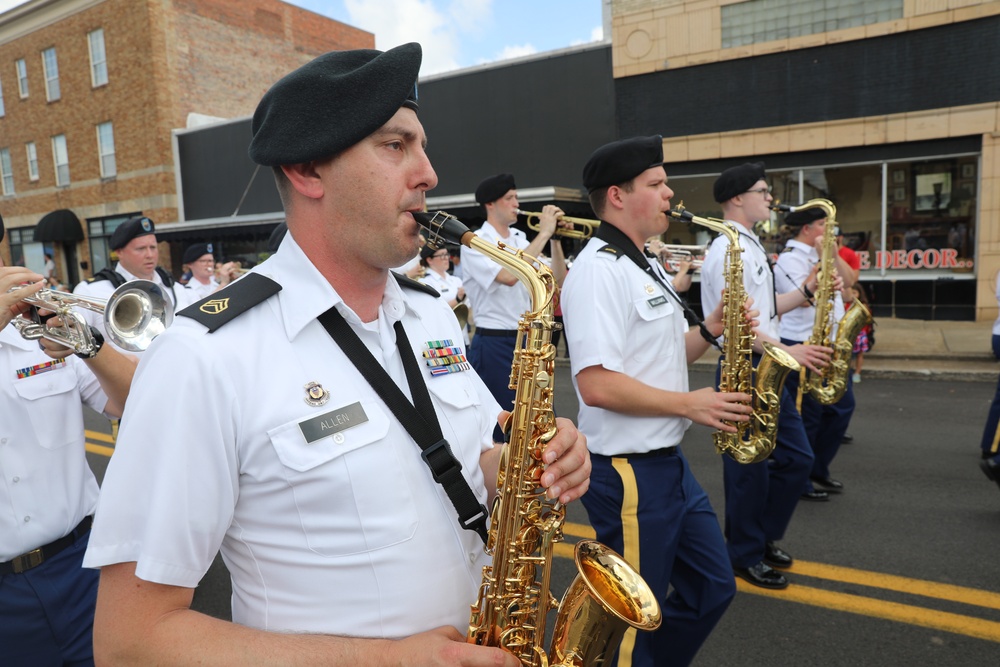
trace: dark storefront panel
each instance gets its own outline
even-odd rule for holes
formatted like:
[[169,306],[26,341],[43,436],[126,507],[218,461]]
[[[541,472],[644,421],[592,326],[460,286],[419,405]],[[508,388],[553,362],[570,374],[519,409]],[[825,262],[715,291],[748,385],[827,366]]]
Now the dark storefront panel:
[[976,280],[955,280],[939,279],[937,280],[875,281],[862,283],[868,288],[874,317],[893,317],[903,319],[968,321],[975,321]]

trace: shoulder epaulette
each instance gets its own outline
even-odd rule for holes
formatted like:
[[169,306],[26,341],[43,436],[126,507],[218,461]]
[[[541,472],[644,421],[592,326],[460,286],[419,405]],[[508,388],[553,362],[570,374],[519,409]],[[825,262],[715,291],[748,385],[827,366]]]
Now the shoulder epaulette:
[[185,308],[176,314],[191,318],[207,327],[210,333],[281,291],[282,285],[258,273],[249,273],[242,278]]
[[781,252],[782,254],[786,252],[790,252],[790,251],[794,250],[794,247],[790,246],[786,246]]
[[441,296],[437,290],[430,286],[419,282],[399,273],[394,272],[390,272],[396,279],[400,286],[406,289],[411,289],[423,292],[436,298]]
[[608,244],[604,246],[596,251],[598,253],[606,253],[612,255],[617,259],[620,259],[623,255],[617,247]]

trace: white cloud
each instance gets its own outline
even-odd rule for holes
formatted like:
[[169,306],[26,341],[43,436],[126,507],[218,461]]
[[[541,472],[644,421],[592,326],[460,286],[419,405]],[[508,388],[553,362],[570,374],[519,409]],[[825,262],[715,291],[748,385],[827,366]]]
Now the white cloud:
[[604,30],[602,24],[592,29],[591,36],[591,40],[596,42],[603,41],[604,37]]
[[19,5],[23,4],[28,0],[0,0],[0,13],[5,12]]
[[529,43],[521,45],[511,45],[505,46],[495,59],[496,61],[511,59],[525,56],[532,55],[538,52],[537,48]]
[[[382,51],[407,42],[419,42],[423,48],[423,58],[421,74],[426,75],[458,68],[457,54],[459,49],[459,42],[453,21],[439,11],[431,0],[345,0],[345,6],[350,16],[350,24],[376,34],[376,47]],[[483,1],[464,0],[456,1],[453,5],[471,5],[473,11],[479,11]]]

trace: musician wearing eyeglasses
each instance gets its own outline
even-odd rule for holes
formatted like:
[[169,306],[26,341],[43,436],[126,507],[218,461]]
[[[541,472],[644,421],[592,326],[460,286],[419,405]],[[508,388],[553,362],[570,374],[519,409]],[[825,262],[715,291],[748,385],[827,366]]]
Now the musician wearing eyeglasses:
[[[735,581],[727,562],[724,540],[706,494],[694,476],[679,445],[691,422],[736,431],[724,421],[747,421],[749,395],[737,392],[720,393],[711,388],[689,391],[687,364],[704,354],[709,344],[698,329],[687,330],[682,302],[658,260],[642,252],[647,238],[667,232],[672,190],[668,187],[659,135],[615,141],[596,150],[585,165],[582,179],[601,222],[598,231],[578,255],[566,279],[562,297],[574,382],[580,403],[579,428],[587,435],[593,466],[590,491],[581,499],[598,538],[636,567],[656,595],[664,615],[659,630],[626,635],[618,654],[618,666],[689,665],[735,595]],[[709,339],[723,333],[721,306],[704,319]]]
[[[81,568],[99,487],[86,459],[83,411],[85,405],[110,417],[120,416],[136,361],[104,345],[83,361],[69,349],[48,341],[25,340],[9,322],[31,307],[22,301],[43,287],[42,276],[22,267],[4,267],[0,258],[0,474],[4,481],[0,486],[0,662],[6,665],[93,664],[92,629],[98,577],[96,571]],[[0,241],[5,232],[0,218]]]
[[[114,267],[108,266],[95,274],[93,278],[77,285],[73,292],[79,296],[108,299],[116,289],[127,282],[139,279],[152,281],[161,287],[170,303],[170,307],[175,309],[178,305],[178,296],[172,276],[159,265],[159,256],[154,223],[149,217],[140,216],[128,219],[115,229],[108,241],[109,249],[117,254],[118,260]],[[116,345],[109,338],[105,323],[100,314],[81,310],[81,314],[91,326],[99,330],[110,345]],[[142,354],[130,350],[128,354]],[[116,346],[119,351],[126,351]]]
[[449,273],[450,257],[448,249],[443,247],[435,249],[425,245],[421,250],[421,264],[425,269],[425,273],[418,281],[435,289],[453,310],[459,304],[465,302],[466,296],[462,279]]
[[[272,168],[289,229],[275,255],[203,303],[183,310],[142,359],[114,455],[103,482],[102,497],[85,563],[102,569],[95,628],[98,659],[107,664],[326,664],[333,665],[420,664],[518,667],[516,658],[496,648],[467,644],[465,637],[486,559],[482,537],[486,528],[487,480],[495,480],[501,449],[490,438],[500,410],[479,377],[450,348],[460,345],[461,331],[449,306],[431,289],[389,272],[418,252],[418,225],[412,214],[424,210],[426,192],[437,184],[417,110],[418,43],[389,49],[328,52],[287,75],[266,92],[253,116],[249,155],[258,164]],[[568,503],[586,491],[589,468],[585,440],[566,419],[542,454],[548,464],[540,481],[552,497]],[[220,551],[232,577],[232,622],[217,620],[190,609],[195,588]],[[185,419],[164,419],[164,400]]]
[[[520,283],[515,275],[477,251],[463,246],[460,253],[463,267],[463,280],[475,321],[474,333],[469,352],[470,362],[502,407],[510,410],[516,391],[508,387],[519,318],[530,307],[530,298],[526,288]],[[514,251],[522,250],[529,255],[539,258],[548,244],[551,254],[551,268],[559,285],[566,274],[565,260],[559,240],[552,241],[562,210],[554,205],[543,206],[537,236],[529,243],[523,231],[511,227],[517,222],[518,200],[514,176],[510,174],[500,174],[484,179],[477,187],[474,198],[485,209],[486,221],[475,234],[492,244],[501,242]]]
[[[767,460],[749,464],[738,463],[730,457],[723,457],[725,496],[725,531],[729,558],[735,573],[753,585],[774,589],[787,588],[788,580],[779,570],[791,567],[792,557],[776,544],[784,536],[812,466],[813,456],[801,417],[795,407],[795,399],[785,386],[782,393],[775,449]],[[804,304],[808,290],[816,288],[815,273],[811,277],[812,285],[784,293],[776,293],[770,259],[754,230],[756,222],[770,218],[772,198],[763,163],[757,162],[732,167],[722,172],[713,185],[713,197],[721,206],[724,219],[738,231],[742,254],[744,287],[760,311],[760,323],[753,346],[753,365],[758,366],[764,340],[782,349],[800,364],[814,371],[828,363],[832,350],[827,347],[803,344],[788,346],[779,342],[778,315]],[[708,312],[720,303],[725,282],[725,258],[730,244],[726,235],[719,235],[710,245],[701,270],[701,296],[703,308]]]

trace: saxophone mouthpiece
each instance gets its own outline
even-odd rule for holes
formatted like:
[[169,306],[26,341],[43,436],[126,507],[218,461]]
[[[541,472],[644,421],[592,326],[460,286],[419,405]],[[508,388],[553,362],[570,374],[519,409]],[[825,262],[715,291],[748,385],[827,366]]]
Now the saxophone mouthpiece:
[[474,235],[466,225],[453,216],[443,211],[438,211],[434,213],[415,211],[411,213],[416,221],[427,231],[427,244],[436,249],[443,247],[448,243],[453,244],[459,244],[469,246],[469,240]]
[[686,210],[682,202],[670,209],[668,213],[670,217],[682,220],[690,223],[693,219],[693,214]]
[[776,199],[770,207],[771,210],[779,211],[784,212],[792,212],[796,211],[798,207],[788,205],[779,203]]

